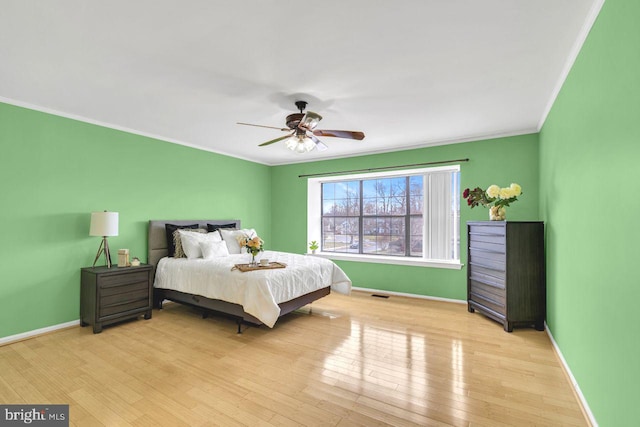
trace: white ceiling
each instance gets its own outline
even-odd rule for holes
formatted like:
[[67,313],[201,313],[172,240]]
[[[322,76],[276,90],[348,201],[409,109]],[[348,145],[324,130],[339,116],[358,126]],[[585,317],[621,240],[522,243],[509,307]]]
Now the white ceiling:
[[[538,130],[603,0],[342,0],[309,1],[275,0],[113,0],[107,1],[65,0],[48,1],[0,0],[0,100],[270,165],[301,162],[533,132]],[[296,154],[286,149],[283,142],[259,149],[258,144],[285,134],[281,131],[237,125],[236,121],[283,127],[286,115],[297,111],[293,102],[300,99],[309,102],[308,109],[324,116],[318,129],[364,130],[366,137],[363,141],[324,137],[327,151]]]

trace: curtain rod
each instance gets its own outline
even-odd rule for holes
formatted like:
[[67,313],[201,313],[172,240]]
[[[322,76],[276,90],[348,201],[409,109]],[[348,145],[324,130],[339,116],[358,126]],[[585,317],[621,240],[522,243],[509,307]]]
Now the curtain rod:
[[330,172],[311,174],[307,174],[299,175],[298,178],[311,177],[324,176],[346,174],[350,173],[378,171],[383,170],[404,168],[431,165],[447,163],[460,162],[468,162],[470,159],[467,158],[461,159],[429,162],[412,164],[392,166],[350,170]]

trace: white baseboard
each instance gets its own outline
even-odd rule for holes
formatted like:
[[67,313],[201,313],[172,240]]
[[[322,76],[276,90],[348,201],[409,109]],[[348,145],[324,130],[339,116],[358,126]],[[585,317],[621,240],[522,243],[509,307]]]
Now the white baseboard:
[[51,326],[30,331],[18,334],[0,338],[0,346],[23,340],[47,333],[66,328],[78,325],[80,324],[80,319],[52,326]]
[[570,368],[563,356],[561,351],[556,342],[548,326],[545,321],[545,329],[551,341],[555,351],[561,362],[562,366],[570,380],[572,386],[582,406],[582,408],[592,427],[598,427],[598,424],[579,386],[577,381],[572,373]]
[[455,303],[463,304],[467,304],[467,300],[462,300],[443,298],[423,295],[397,292],[384,290],[364,288],[358,287],[352,287],[352,289],[358,291],[374,293],[380,295],[390,295],[407,297],[412,298],[432,300],[439,301]]

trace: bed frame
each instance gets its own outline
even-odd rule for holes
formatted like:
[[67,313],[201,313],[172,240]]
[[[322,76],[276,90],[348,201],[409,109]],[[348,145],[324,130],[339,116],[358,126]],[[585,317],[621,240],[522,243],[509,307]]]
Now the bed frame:
[[[161,309],[164,299],[204,309],[203,318],[210,312],[219,313],[236,319],[238,335],[242,332],[242,324],[261,325],[261,321],[244,311],[241,305],[224,301],[167,289],[162,289],[153,287],[153,294],[154,308]],[[148,263],[153,266],[153,277],[155,277],[155,270],[160,259],[168,255],[165,224],[186,225],[197,223],[202,228],[206,229],[208,224],[220,225],[234,223],[237,229],[241,228],[241,220],[150,220],[149,224],[148,243]],[[280,317],[313,302],[318,299],[330,294],[330,287],[326,287],[279,304],[281,310]]]

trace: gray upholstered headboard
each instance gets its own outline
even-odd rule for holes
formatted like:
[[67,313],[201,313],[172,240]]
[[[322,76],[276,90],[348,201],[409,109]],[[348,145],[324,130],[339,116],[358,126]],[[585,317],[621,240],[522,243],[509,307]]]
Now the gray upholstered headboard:
[[148,245],[148,260],[147,262],[155,268],[161,258],[167,256],[168,252],[165,224],[188,225],[198,223],[200,228],[207,229],[207,224],[221,225],[235,223],[237,229],[241,228],[241,220],[149,220]]

